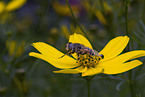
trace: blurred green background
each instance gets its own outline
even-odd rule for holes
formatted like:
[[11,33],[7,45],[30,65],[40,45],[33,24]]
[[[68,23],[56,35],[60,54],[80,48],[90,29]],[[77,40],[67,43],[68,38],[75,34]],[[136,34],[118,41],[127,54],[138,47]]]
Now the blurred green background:
[[[83,34],[79,28],[75,23],[68,8],[64,0],[0,0],[0,97],[87,97],[87,89],[86,80],[82,79],[80,75],[66,74],[54,74],[52,70],[59,70],[48,63],[42,60],[31,57],[28,55],[30,51],[37,51],[30,45],[34,42],[41,41],[49,44],[55,47],[66,54],[65,45],[68,41],[69,35],[74,33],[78,33]],[[119,35],[126,35],[125,30],[125,0],[69,0],[74,13],[79,23],[85,30],[88,37],[96,50],[100,51],[105,45],[109,40]],[[102,74],[96,75],[94,79],[91,82],[91,97],[131,97],[128,75],[127,73],[124,73],[116,75],[106,75]],[[128,11],[128,26],[130,41],[130,50],[141,49],[145,49],[145,0],[129,0]],[[136,97],[145,97],[145,82],[144,84],[145,76],[145,68],[144,64],[143,65],[132,70],[132,83],[135,89]],[[145,58],[139,58],[145,64]]]

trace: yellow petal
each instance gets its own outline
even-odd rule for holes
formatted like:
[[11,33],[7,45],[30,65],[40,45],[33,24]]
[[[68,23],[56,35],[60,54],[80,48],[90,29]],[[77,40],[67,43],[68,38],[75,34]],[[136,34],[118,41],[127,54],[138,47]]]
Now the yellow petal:
[[82,73],[82,76],[92,76],[99,73],[112,74],[116,74],[125,72],[138,66],[142,64],[142,62],[138,60],[134,60],[129,62],[123,63],[117,63],[110,61],[112,62],[105,61],[107,62],[101,62],[94,68],[91,67],[91,68],[86,71],[87,72]]
[[117,37],[113,39],[104,47],[102,51],[99,51],[101,52],[99,53],[104,55],[104,59],[101,61],[105,60],[104,61],[115,57],[121,53],[124,49],[128,43],[129,39],[130,38],[126,36],[122,37],[124,36],[121,36]]
[[130,60],[141,57],[145,56],[145,50],[134,50],[136,51],[131,51],[120,55],[111,60],[111,62],[114,61],[112,62],[117,64],[118,63],[123,63],[129,60]]
[[[75,43],[79,43],[84,45],[86,47],[92,48],[92,46],[88,40],[83,36],[80,34],[73,33],[75,34],[71,35],[70,34],[69,41],[70,42]],[[77,54],[75,53],[71,55],[73,56],[73,57],[77,59]]]
[[64,55],[64,54],[53,47],[45,43],[41,42],[39,42],[31,44],[40,52],[41,52],[41,54],[33,52],[30,52],[29,55],[34,57],[39,58],[48,62],[54,66],[58,68],[63,68],[61,69],[68,68],[73,68],[79,66],[77,65],[80,65],[75,62],[77,61],[72,58],[66,55],[64,57],[60,58],[60,57]]
[[8,47],[9,51],[9,55],[12,56],[13,56],[16,50],[16,45],[17,45],[16,41],[10,41],[9,48]]
[[[69,16],[67,15],[71,15],[70,11],[67,5],[62,4],[57,1],[54,1],[52,4],[52,5],[54,9],[58,14],[66,16],[65,15]],[[78,13],[80,10],[79,6],[77,5],[72,5],[71,7],[73,11],[74,15],[78,15]]]
[[80,34],[73,33],[75,34],[71,35],[70,34],[69,41],[70,42],[75,43],[79,43],[85,45],[83,46],[88,47],[92,49],[92,45],[90,43],[85,37]]
[[30,51],[29,56],[32,56],[46,61],[56,67],[61,69],[72,68],[76,67],[80,64],[77,64],[75,60],[71,58],[72,59],[68,58],[69,59],[65,60],[66,56],[60,59],[58,59],[48,56],[33,52],[31,52]]
[[87,70],[87,67],[79,67],[75,69],[65,69],[57,71],[52,71],[55,73],[63,73],[76,74],[84,72]]
[[100,61],[98,65],[99,66],[105,69],[104,70],[105,72],[103,73],[110,74],[115,74],[124,72],[138,66],[142,64],[143,63],[138,60],[135,60],[130,62],[126,62],[126,61],[130,61],[130,60],[144,56],[145,56],[145,50],[138,50],[134,51],[128,52],[118,56],[111,60],[104,61]]
[[66,25],[62,25],[61,28],[62,31],[67,40],[68,40],[70,35],[69,30]]
[[107,64],[105,68],[104,66],[104,72],[102,73],[109,74],[117,74],[125,72],[134,68],[142,64],[142,62],[138,60],[134,60],[123,64],[115,64],[117,65],[113,64],[115,65],[108,64],[108,67]]
[[[145,50],[138,50],[134,51],[128,52],[118,56],[111,60],[104,61],[100,61],[98,65],[99,66],[103,68],[104,68],[105,72],[111,71],[110,72],[112,71],[113,73],[114,69],[119,70],[118,72],[125,69],[125,65],[121,65],[124,64],[126,64],[130,62],[125,63],[126,61],[130,61],[130,60],[144,56],[145,56]],[[129,66],[132,66],[133,69],[134,67],[139,65],[142,63],[140,61],[136,61],[134,62],[139,62],[137,65],[137,63],[133,65],[134,61],[131,61],[132,65]],[[126,66],[128,68],[129,68],[127,64]]]
[[96,74],[101,73],[103,72],[103,68],[102,67],[98,67],[98,66],[94,68],[92,67],[90,67],[87,71],[82,73],[82,76],[92,76]]
[[0,1],[0,12],[1,14],[4,10],[5,5],[4,2]]
[[[32,46],[33,46],[40,52],[44,55],[55,58],[59,59],[57,58],[62,59],[60,57],[64,55],[64,54],[55,48],[50,45],[43,42],[35,42],[37,43],[33,43]],[[65,57],[70,57],[66,55]]]
[[10,11],[15,10],[21,7],[25,4],[27,0],[11,0],[11,2],[9,2],[6,6],[6,11]]
[[96,16],[101,23],[105,25],[107,24],[107,22],[105,18],[101,12],[101,11],[97,9],[98,10],[94,10],[96,11],[94,12]]

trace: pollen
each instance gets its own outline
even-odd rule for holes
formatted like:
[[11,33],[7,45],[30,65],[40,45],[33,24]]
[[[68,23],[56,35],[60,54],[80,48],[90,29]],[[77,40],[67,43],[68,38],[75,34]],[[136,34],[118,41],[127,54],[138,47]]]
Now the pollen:
[[94,56],[96,57],[93,56],[93,57],[89,55],[87,54],[83,55],[79,55],[79,57],[78,57],[76,62],[80,64],[82,66],[89,67],[87,68],[94,67],[99,63],[100,59],[98,56]]

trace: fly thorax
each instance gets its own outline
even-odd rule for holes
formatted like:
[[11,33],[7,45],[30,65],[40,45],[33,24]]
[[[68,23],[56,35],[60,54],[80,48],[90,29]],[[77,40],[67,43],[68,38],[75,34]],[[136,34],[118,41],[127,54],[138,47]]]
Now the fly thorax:
[[101,59],[100,56],[90,56],[89,54],[81,55],[81,53],[78,57],[77,62],[78,64],[79,62],[80,66],[85,66],[86,67],[87,65],[88,69],[90,67],[94,67],[98,64]]

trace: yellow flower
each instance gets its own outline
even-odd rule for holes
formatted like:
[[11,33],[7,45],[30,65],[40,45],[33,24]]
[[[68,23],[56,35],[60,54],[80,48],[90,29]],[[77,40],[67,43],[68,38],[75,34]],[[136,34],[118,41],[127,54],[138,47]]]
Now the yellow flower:
[[1,1],[0,2],[0,20],[1,18],[0,24],[1,24],[5,23],[8,18],[10,19],[12,17],[10,13],[10,12],[18,9],[23,6],[26,2],[28,0],[12,0],[6,4],[5,2]]
[[[58,13],[60,15],[66,16],[70,16],[71,14],[69,9],[67,5],[61,4],[60,2],[56,1],[55,0],[52,4],[53,7],[56,13]],[[74,14],[76,16],[78,16],[80,11],[81,10],[79,5],[75,4],[77,5],[73,5],[71,6]]]
[[[145,56],[145,50],[137,50],[128,52],[120,55],[120,54],[124,49],[128,43],[129,41],[129,37],[125,36],[118,36],[110,41],[99,53],[104,55],[104,58],[102,59],[97,63],[91,63],[95,61],[91,61],[87,64],[78,62],[77,57],[75,54],[71,55],[75,58],[69,57],[71,56],[65,55],[64,57],[60,58],[58,58],[64,55],[64,54],[58,50],[51,46],[43,42],[38,42],[31,44],[41,53],[30,52],[29,55],[34,57],[39,58],[48,62],[54,66],[62,70],[57,71],[53,71],[56,73],[65,73],[76,74],[81,73],[83,77],[84,76],[92,76],[99,73],[112,74],[117,74],[125,72],[138,66],[142,64],[142,62],[134,58],[138,58],[144,56]],[[87,47],[92,48],[92,47],[89,41],[83,36],[79,34],[74,34],[69,37],[69,42],[82,44]],[[90,64],[94,64],[93,66]]]
[[5,5],[4,6],[4,2],[0,1],[0,13],[2,13],[4,9]]
[[20,57],[23,53],[25,49],[24,47],[25,45],[25,41],[19,42],[18,42],[14,40],[7,40],[6,42],[6,46],[10,57],[11,56],[15,56],[15,58],[18,57]]
[[21,7],[25,4],[27,0],[12,0],[7,4],[3,3],[5,2],[0,1],[0,13],[5,12],[3,11],[9,12],[17,9]]

